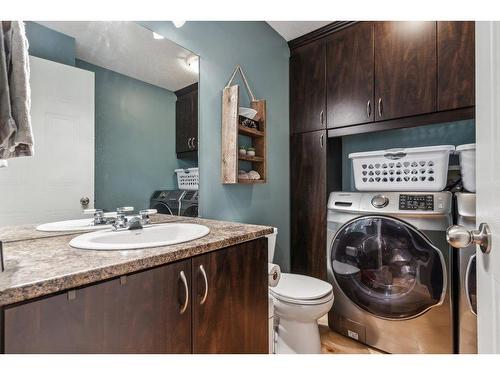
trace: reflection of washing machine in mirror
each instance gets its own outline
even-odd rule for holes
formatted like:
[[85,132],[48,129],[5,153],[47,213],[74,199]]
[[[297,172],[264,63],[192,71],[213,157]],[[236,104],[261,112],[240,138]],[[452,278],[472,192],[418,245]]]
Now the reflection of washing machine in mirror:
[[342,193],[331,193],[328,205],[328,232],[327,253],[328,277],[333,286],[336,299],[329,315],[329,325],[333,330],[388,352],[397,353],[453,353],[453,328],[451,312],[451,251],[445,237],[446,230],[451,223],[451,193]]

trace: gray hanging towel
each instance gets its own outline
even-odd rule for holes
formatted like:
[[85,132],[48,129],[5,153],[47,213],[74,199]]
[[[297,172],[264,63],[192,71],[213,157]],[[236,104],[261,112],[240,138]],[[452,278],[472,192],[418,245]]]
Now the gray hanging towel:
[[[2,40],[3,52],[0,56],[5,62],[0,64],[0,69],[2,65],[6,65],[7,77],[7,81],[2,77],[3,73],[0,71],[0,90],[2,93],[7,92],[10,100],[10,106],[3,103],[0,112],[1,123],[0,124],[0,159],[7,159],[22,156],[29,156],[33,155],[33,138],[30,113],[29,61],[28,48],[28,42],[26,36],[23,22],[19,21],[12,21],[10,22],[2,21]],[[12,132],[12,122],[16,129]],[[10,110],[10,118],[7,117]],[[6,100],[2,99],[2,103]],[[6,135],[6,139],[2,138]]]
[[9,81],[8,77],[10,54],[6,48],[5,34],[4,30],[10,30],[10,23],[7,27],[7,21],[2,21],[0,29],[0,159],[5,159],[4,154],[9,154],[8,150],[9,148],[9,141],[14,134],[17,128],[12,116],[10,98]]

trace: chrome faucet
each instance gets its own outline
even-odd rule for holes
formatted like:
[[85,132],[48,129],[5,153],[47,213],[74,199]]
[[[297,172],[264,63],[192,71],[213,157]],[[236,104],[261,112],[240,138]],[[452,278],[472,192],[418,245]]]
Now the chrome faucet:
[[115,222],[112,224],[114,230],[123,229],[128,229],[128,224],[127,226],[128,220],[126,216],[126,213],[134,210],[134,207],[127,206],[125,207],[120,207],[116,209],[117,214]]
[[90,215],[93,214],[94,216],[93,225],[102,225],[109,224],[115,221],[115,218],[106,218],[102,209],[86,209],[82,211],[84,212],[82,213]]
[[139,211],[139,216],[135,216],[129,219],[126,218],[125,213],[127,211],[132,211],[134,207],[123,207],[118,209],[117,210],[117,217],[116,221],[113,225],[113,229],[116,230],[126,229],[131,230],[141,229],[145,226],[150,225],[150,216],[157,213],[157,209],[147,209]]

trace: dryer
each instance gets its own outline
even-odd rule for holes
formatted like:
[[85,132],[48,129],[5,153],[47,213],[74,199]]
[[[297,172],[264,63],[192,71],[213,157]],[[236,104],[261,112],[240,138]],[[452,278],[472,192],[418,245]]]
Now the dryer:
[[423,193],[409,192],[389,192],[385,193],[369,192],[332,192],[328,201],[327,268],[328,280],[332,284],[335,300],[328,317],[330,328],[342,334],[387,352],[394,353],[453,353],[453,320],[451,284],[452,250],[446,240],[446,230],[452,223],[452,195],[448,192],[427,192]]

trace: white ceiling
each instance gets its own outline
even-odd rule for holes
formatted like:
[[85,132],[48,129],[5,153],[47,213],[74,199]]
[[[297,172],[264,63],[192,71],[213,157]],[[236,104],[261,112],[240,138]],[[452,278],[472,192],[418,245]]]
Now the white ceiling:
[[148,83],[174,91],[187,86],[198,81],[198,74],[189,69],[186,62],[186,57],[193,54],[189,51],[167,39],[154,39],[151,31],[134,22],[124,21],[36,21],[44,26],[75,38],[76,44],[76,57],[82,60]]
[[287,41],[291,40],[306,34],[310,32],[320,28],[334,21],[267,21],[267,23],[283,37]]

